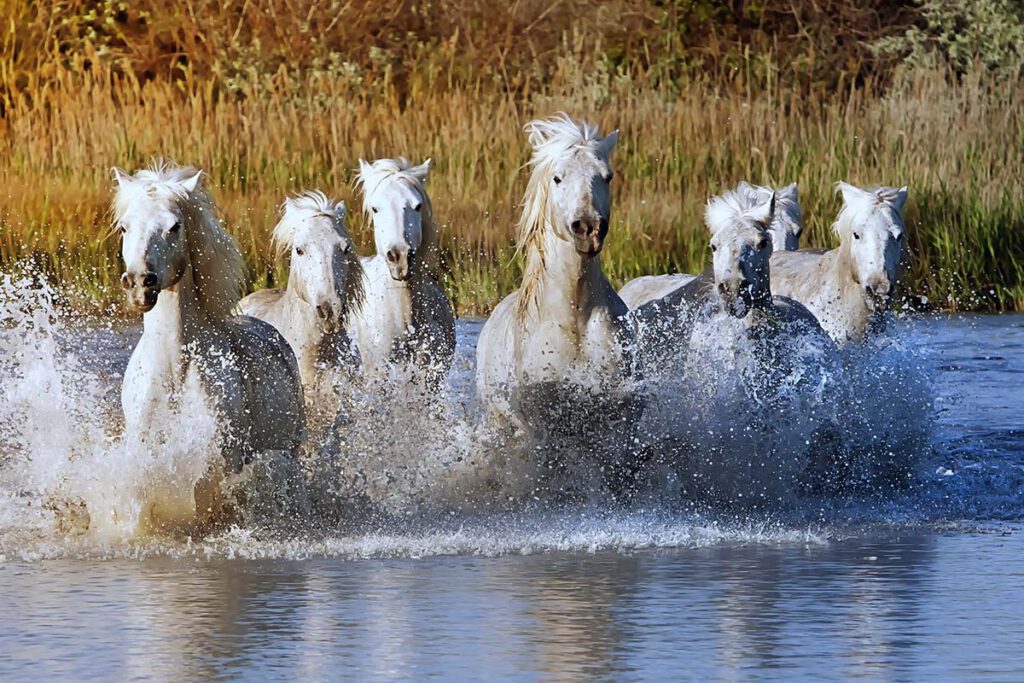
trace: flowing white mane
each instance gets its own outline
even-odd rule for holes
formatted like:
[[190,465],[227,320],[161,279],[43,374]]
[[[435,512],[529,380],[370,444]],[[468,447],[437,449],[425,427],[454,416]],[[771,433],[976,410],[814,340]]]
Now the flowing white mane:
[[549,221],[548,190],[554,171],[554,164],[575,149],[586,149],[598,154],[602,140],[597,128],[585,122],[578,124],[565,114],[561,113],[551,118],[532,121],[523,126],[533,150],[529,165],[532,169],[523,201],[523,209],[518,226],[517,246],[520,251],[531,247],[541,249],[543,245],[542,237]]
[[782,221],[778,227],[785,232],[799,237],[803,229],[803,221],[799,204],[797,184],[793,183],[781,188],[775,189],[770,187],[750,184],[742,181],[736,189],[746,194],[751,207],[759,205],[769,201],[774,192],[776,199],[774,222]]
[[196,296],[201,308],[215,319],[226,320],[231,318],[243,292],[245,265],[234,238],[226,231],[217,216],[216,207],[202,183],[190,191],[185,182],[202,172],[192,167],[171,165],[163,161],[156,161],[147,169],[143,169],[132,176],[119,171],[120,178],[113,202],[114,219],[121,222],[133,207],[160,201],[169,201],[180,216],[184,230]]
[[555,164],[574,150],[587,149],[596,155],[601,153],[600,148],[603,139],[599,134],[598,128],[585,122],[577,123],[564,112],[550,118],[530,121],[523,128],[534,151],[528,165],[532,170],[524,196],[517,234],[517,253],[524,254],[526,260],[517,308],[517,317],[522,320],[528,317],[536,301],[540,277],[546,268],[544,244],[544,236],[550,225],[549,189],[553,178]]
[[770,197],[753,205],[749,195],[743,191],[729,190],[722,194],[714,197],[708,201],[705,211],[705,221],[712,234],[741,222],[760,229],[766,228],[763,222],[767,216],[766,205]]
[[423,205],[421,210],[423,231],[421,248],[426,255],[426,264],[436,275],[439,269],[438,238],[438,228],[434,219],[431,202],[426,186],[431,160],[427,159],[424,163],[414,167],[405,157],[379,159],[369,164],[362,164],[358,173],[356,183],[363,191],[363,214],[369,216],[371,212],[371,198],[379,187],[387,181],[401,182],[420,195]]
[[303,220],[321,215],[331,218],[339,234],[348,237],[346,208],[343,201],[335,200],[318,190],[304,191],[293,197],[286,198],[281,207],[282,217],[275,227],[272,234],[272,242],[279,258],[294,246],[295,235],[299,225]]
[[870,212],[879,207],[888,207],[902,221],[902,211],[907,193],[907,187],[895,188],[888,186],[874,186],[863,188],[856,187],[843,182],[838,182],[835,186],[836,191],[843,193],[844,204],[835,222],[832,227],[834,232],[840,237],[842,243],[846,243],[852,231],[852,224],[865,213]]
[[[302,220],[322,215],[330,218],[335,229],[342,237],[351,242],[350,234],[348,228],[346,208],[343,201],[335,200],[318,190],[306,190],[293,197],[288,197],[282,205],[282,218],[275,227],[271,237],[279,259],[294,246],[295,235]],[[350,249],[344,254],[349,268],[345,284],[345,295],[342,299],[343,308],[341,317],[343,321],[347,320],[349,313],[361,309],[365,299],[363,269],[358,255],[354,249]]]

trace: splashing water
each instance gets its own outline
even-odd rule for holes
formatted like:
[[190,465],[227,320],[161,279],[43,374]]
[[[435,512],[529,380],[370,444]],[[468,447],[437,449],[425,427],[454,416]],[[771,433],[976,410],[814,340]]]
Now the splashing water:
[[[75,336],[76,332],[65,325],[54,291],[44,283],[4,275],[0,285],[0,327],[5,328],[0,340],[4,388],[0,411],[0,429],[4,434],[3,494],[20,503],[2,508],[4,533],[20,528],[22,534],[47,533],[46,524],[71,534],[87,530],[95,539],[106,541],[128,538],[162,527],[192,524],[197,516],[195,489],[212,467],[218,422],[195,385],[184,388],[176,410],[163,416],[162,425],[174,427],[173,435],[158,433],[121,437],[117,408],[108,402],[106,388],[97,377],[86,372],[77,356],[59,345],[61,335]],[[6,516],[21,513],[19,519]]]
[[[116,395],[134,332],[82,322],[59,306],[59,293],[33,279],[2,276],[0,298],[0,555],[124,554],[197,552],[229,555],[320,554],[351,556],[476,552],[488,554],[552,549],[705,544],[719,542],[818,542],[840,529],[855,508],[873,523],[924,516],[916,489],[931,481],[935,435],[929,362],[916,351],[909,330],[838,355],[807,341],[766,350],[753,345],[730,318],[706,321],[676,368],[644,383],[645,412],[629,456],[645,464],[639,494],[625,507],[603,495],[571,496],[572,482],[600,494],[602,462],[589,456],[590,444],[523,442],[481,423],[471,390],[476,323],[460,323],[460,348],[451,386],[437,396],[395,378],[386,388],[343,387],[335,398],[340,417],[318,433],[301,456],[301,485],[282,487],[278,464],[258,461],[234,479],[220,471],[218,420],[198,386],[187,386],[149,435],[125,436]],[[827,468],[826,486],[808,476],[817,467]],[[554,457],[570,464],[554,476],[549,465]],[[225,513],[227,503],[243,510]]]

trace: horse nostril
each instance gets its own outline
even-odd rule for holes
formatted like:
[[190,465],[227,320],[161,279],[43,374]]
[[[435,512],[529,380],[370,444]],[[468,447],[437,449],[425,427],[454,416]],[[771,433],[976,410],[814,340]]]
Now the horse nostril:
[[571,228],[573,232],[578,234],[582,232],[582,223],[580,220],[576,220],[571,223]]
[[329,307],[325,304],[319,304],[316,308],[317,315],[319,319],[324,320],[328,318],[329,311]]
[[156,274],[152,272],[149,272],[145,274],[143,281],[143,286],[146,288],[152,288],[156,286],[157,282],[157,278]]
[[123,273],[120,279],[121,284],[122,288],[127,290],[132,288],[131,278],[128,273]]
[[398,261],[398,250],[395,248],[390,248],[386,253],[386,257],[389,262],[394,263]]

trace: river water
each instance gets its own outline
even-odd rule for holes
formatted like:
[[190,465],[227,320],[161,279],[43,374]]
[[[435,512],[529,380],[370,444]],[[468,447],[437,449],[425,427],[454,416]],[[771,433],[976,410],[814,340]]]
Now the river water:
[[[237,526],[202,538],[92,537],[57,528],[45,502],[1,479],[0,519],[0,678],[19,680],[41,676],[116,680],[206,678],[542,680],[789,679],[921,679],[1024,680],[1024,316],[930,316],[900,323],[905,355],[886,356],[885,364],[909,358],[926,369],[931,400],[928,446],[905,489],[810,497],[776,510],[691,506],[654,497],[627,507],[599,504],[494,506],[392,506],[388,515],[335,529],[273,531]],[[45,416],[28,433],[34,467],[84,440],[115,438],[93,425],[64,436],[64,414],[84,411],[51,383],[52,354],[76,353],[78,376],[101,378],[89,389],[92,402],[116,406],[117,380],[137,332],[90,322],[87,330],[60,328],[53,350],[38,338],[6,347],[43,360],[22,365],[38,375],[32,396],[10,383],[2,399]],[[462,322],[453,393],[471,405],[472,350],[480,323]],[[467,439],[464,425],[441,414],[419,437]],[[395,491],[411,485],[394,479]],[[21,461],[7,457],[8,470]]]

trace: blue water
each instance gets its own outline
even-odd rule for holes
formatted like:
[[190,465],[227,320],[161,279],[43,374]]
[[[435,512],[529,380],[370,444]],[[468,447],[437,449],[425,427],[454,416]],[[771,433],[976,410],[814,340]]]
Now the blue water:
[[[747,513],[655,509],[481,513],[392,528],[363,528],[355,532],[267,539],[240,530],[193,544],[141,544],[100,553],[94,548],[34,546],[30,553],[3,545],[0,580],[0,677],[16,681],[33,677],[120,680],[238,679],[653,680],[725,679],[1024,680],[1024,316],[941,316],[915,320],[910,336],[933,367],[937,414],[933,446],[910,490],[883,496],[815,502],[794,514],[761,517]],[[120,363],[126,346],[119,331],[92,340]],[[462,353],[469,356],[478,323],[462,325]],[[465,385],[471,375],[465,368],[455,379]]]

